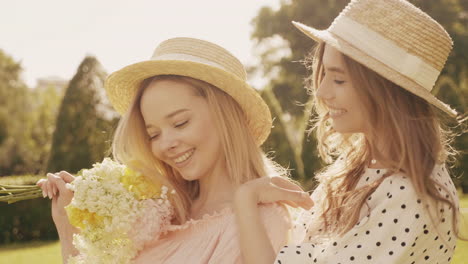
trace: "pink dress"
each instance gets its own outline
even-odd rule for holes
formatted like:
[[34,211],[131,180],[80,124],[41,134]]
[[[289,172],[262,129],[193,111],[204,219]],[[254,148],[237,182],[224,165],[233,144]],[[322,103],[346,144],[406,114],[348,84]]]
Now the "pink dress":
[[[147,244],[145,247],[134,260],[134,263],[139,264],[161,263],[168,264],[203,264],[207,263],[211,264],[224,263],[222,264],[242,263],[242,259],[239,241],[239,233],[237,229],[235,215],[233,211],[230,207],[226,207],[222,211],[209,215],[204,215],[200,220],[191,220],[182,225],[174,225],[170,227],[170,231],[163,237]],[[292,226],[289,214],[283,206],[275,204],[260,205],[260,214],[269,237],[276,252],[284,245],[288,242],[288,233]]]

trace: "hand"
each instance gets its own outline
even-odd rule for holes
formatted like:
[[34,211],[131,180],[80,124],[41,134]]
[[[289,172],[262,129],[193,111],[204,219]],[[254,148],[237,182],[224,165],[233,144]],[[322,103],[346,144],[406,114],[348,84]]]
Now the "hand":
[[299,207],[309,210],[314,204],[308,193],[303,191],[299,186],[284,178],[280,177],[263,177],[244,183],[236,192],[236,199],[253,199],[254,202],[259,203],[265,203],[282,202],[296,208]]
[[52,201],[52,216],[55,224],[59,226],[63,224],[63,221],[68,221],[66,213],[65,208],[71,201],[73,197],[73,192],[67,188],[66,189],[65,183],[70,183],[74,180],[74,176],[69,173],[65,171],[63,171],[54,174],[50,173],[47,174],[47,179],[43,179],[39,180],[36,184],[41,187],[43,193],[44,199],[47,195]]

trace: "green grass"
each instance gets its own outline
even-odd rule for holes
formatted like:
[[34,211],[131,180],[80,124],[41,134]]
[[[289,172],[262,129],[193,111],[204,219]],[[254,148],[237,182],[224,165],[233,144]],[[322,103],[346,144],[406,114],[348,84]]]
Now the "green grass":
[[[31,242],[29,243],[8,245],[6,246],[0,246],[0,264],[14,263],[15,264],[57,264],[61,263],[61,255],[59,242]],[[464,241],[458,241],[456,250],[451,264],[462,264],[467,263],[468,257],[468,242]],[[464,195],[460,201],[460,207],[464,208],[468,208],[468,195]]]
[[[0,263],[31,264],[33,263],[38,264],[57,264],[61,263],[61,255],[59,242],[33,242],[31,243],[19,244],[0,247]],[[464,264],[468,258],[468,242],[459,241],[453,259],[452,264]]]
[[18,264],[58,264],[62,263],[61,252],[60,246],[59,242],[29,242],[31,243],[18,244],[14,244],[0,247],[0,264],[7,264],[11,263]]

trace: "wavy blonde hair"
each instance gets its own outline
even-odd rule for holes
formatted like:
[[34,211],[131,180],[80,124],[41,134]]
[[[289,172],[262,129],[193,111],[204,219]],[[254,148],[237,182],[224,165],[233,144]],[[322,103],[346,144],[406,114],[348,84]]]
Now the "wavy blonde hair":
[[155,157],[151,151],[149,137],[146,131],[140,108],[140,103],[142,95],[151,82],[163,80],[170,80],[189,84],[193,89],[196,96],[200,96],[205,99],[214,118],[214,122],[220,136],[228,178],[237,186],[252,179],[274,174],[282,175],[286,172],[266,157],[257,145],[253,136],[248,129],[246,118],[240,106],[231,96],[212,85],[203,81],[184,76],[170,75],[153,76],[143,81],[128,111],[122,116],[115,133],[112,147],[114,158],[120,162],[130,166],[137,161],[139,168],[133,168],[140,171],[151,180],[157,181],[176,191],[176,195],[169,197],[176,210],[175,223],[183,223],[188,219],[192,201],[199,196],[199,188],[198,181],[185,181],[176,170]]
[[[332,128],[327,107],[314,93],[321,83],[324,70],[322,61],[324,52],[325,44],[321,42],[316,48],[312,58],[308,57],[306,61],[313,71],[308,89],[314,96],[314,106],[317,116],[313,121],[318,143],[319,155],[330,165],[324,168],[317,176],[319,180],[325,187],[326,196],[322,216],[326,230],[331,233],[343,234],[351,229],[359,220],[360,210],[349,210],[349,208],[362,208],[366,203],[366,198],[374,192],[384,179],[394,173],[403,172],[410,178],[418,195],[429,203],[435,202],[449,204],[453,209],[453,228],[457,231],[457,208],[454,201],[442,196],[436,189],[440,188],[447,191],[447,188],[430,177],[435,165],[444,163],[456,152],[450,147],[449,134],[443,129],[435,111],[430,104],[343,54],[344,60],[348,70],[351,81],[365,110],[365,119],[370,130],[370,134],[340,134]],[[355,189],[359,179],[372,157],[378,160],[389,170],[381,179],[367,186]],[[383,138],[392,143],[385,146],[384,153],[371,153],[371,147],[377,144],[379,138]],[[433,210],[429,210],[431,217],[436,220]],[[345,162],[334,162],[340,158]]]

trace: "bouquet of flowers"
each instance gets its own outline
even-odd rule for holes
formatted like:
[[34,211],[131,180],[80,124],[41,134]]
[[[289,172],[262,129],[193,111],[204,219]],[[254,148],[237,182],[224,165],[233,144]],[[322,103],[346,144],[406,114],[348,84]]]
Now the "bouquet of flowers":
[[[169,192],[168,188],[147,178],[140,173],[110,159],[106,158],[100,163],[93,164],[93,168],[80,171],[74,181],[65,185],[74,192],[74,196],[70,204],[65,208],[71,224],[79,228],[80,233],[73,236],[74,247],[79,251],[79,255],[69,258],[68,263],[118,264],[129,263],[145,245],[149,241],[158,239],[160,235],[164,233],[174,215],[174,210],[167,196],[176,192]],[[18,201],[42,197],[42,192],[39,186],[33,185],[0,185],[0,202],[14,203]],[[137,168],[139,164],[130,164]]]
[[165,227],[169,226],[174,213],[173,208],[168,199],[168,188],[149,180],[140,173],[133,170],[107,158],[101,163],[94,164],[92,169],[82,170],[79,176],[71,183],[66,186],[75,192],[71,203],[66,208],[70,223],[80,229],[80,233],[74,235],[73,244],[80,254],[69,259],[69,263],[129,263],[143,247],[145,243],[158,238],[164,232]]

